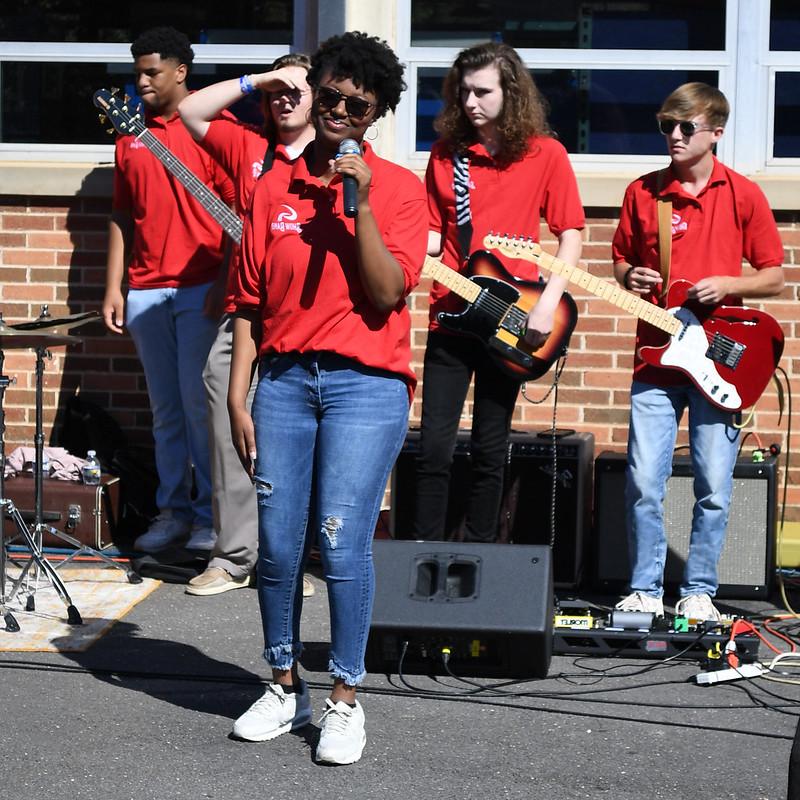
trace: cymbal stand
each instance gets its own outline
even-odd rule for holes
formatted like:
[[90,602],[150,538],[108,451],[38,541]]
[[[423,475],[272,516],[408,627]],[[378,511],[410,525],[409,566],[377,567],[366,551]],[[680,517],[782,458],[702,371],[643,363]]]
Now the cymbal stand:
[[4,495],[5,452],[4,447],[5,422],[4,401],[5,391],[11,382],[10,378],[3,374],[4,360],[4,353],[0,349],[0,610],[8,632],[16,632],[20,629],[17,621],[6,604],[6,557]]
[[[27,545],[31,558],[13,583],[7,598],[3,597],[3,602],[11,602],[27,579],[31,568],[35,566],[36,574],[43,573],[67,608],[67,622],[71,625],[82,625],[83,621],[63,582],[53,566],[45,559],[42,550],[42,480],[43,432],[42,393],[44,358],[51,355],[44,346],[36,347],[36,413],[35,444],[36,462],[34,471],[35,485],[35,523],[31,531],[14,503],[4,496],[4,471],[5,467],[4,436],[0,435],[0,444],[3,448],[2,453],[2,474],[0,486],[0,503],[5,509],[5,514],[10,516],[16,527],[19,534]],[[31,611],[35,610],[34,591],[29,580],[26,584],[27,597],[26,610]],[[5,539],[1,550],[5,551]],[[5,571],[3,571],[3,583],[5,583]]]
[[[43,502],[44,491],[42,470],[40,466],[42,462],[44,438],[43,429],[42,395],[44,362],[44,357],[49,354],[45,347],[36,347],[36,425],[35,432],[36,464],[34,493],[35,497],[34,526],[34,538],[41,549],[43,534],[47,533],[76,549],[56,566],[56,571],[80,556],[87,555],[100,560],[109,565],[126,573],[127,581],[132,584],[142,583],[142,578],[129,567],[114,560],[104,553],[85,544],[73,536],[44,523]],[[41,316],[45,315],[45,308]],[[32,598],[29,597],[29,605]]]

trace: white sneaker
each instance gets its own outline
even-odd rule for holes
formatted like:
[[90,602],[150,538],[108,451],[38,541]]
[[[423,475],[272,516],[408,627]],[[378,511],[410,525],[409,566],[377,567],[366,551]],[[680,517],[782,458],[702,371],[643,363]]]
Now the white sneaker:
[[217,534],[213,527],[196,524],[191,526],[190,537],[185,546],[188,549],[211,551],[217,541]]
[[329,697],[326,701],[326,709],[321,718],[321,733],[316,752],[316,759],[321,762],[343,765],[354,763],[360,759],[366,742],[365,719],[363,709],[357,700],[354,708],[341,701],[334,703]]
[[706,620],[719,621],[723,618],[720,613],[713,604],[711,597],[706,593],[688,595],[680,599],[676,604],[675,608],[676,616],[681,616],[701,622]]
[[652,613],[658,616],[664,616],[663,600],[644,593],[639,591],[635,591],[623,599],[615,605],[615,609],[623,611]]
[[232,732],[234,736],[250,741],[265,741],[273,739],[284,733],[307,725],[311,720],[312,715],[308,689],[304,681],[301,681],[302,689],[301,693],[287,692],[280,684],[269,684],[263,696],[235,721]]
[[152,521],[147,531],[136,539],[134,543],[134,550],[147,553],[157,552],[166,549],[180,540],[189,533],[190,526],[188,521],[173,516],[171,511],[163,511]]

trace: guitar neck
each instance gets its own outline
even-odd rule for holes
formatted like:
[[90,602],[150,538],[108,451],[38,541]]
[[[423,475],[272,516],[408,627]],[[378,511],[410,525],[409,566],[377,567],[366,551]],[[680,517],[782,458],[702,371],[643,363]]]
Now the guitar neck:
[[436,259],[426,256],[423,266],[423,275],[433,279],[445,286],[456,294],[472,303],[477,299],[482,288],[468,278],[452,269]]
[[221,199],[194,175],[149,129],[144,129],[137,137],[161,162],[165,167],[189,192],[237,244],[241,242],[242,234],[242,222]]
[[681,322],[664,309],[612,283],[605,281],[578,267],[567,263],[544,251],[538,243],[526,240],[515,240],[489,235],[483,242],[488,247],[498,249],[509,257],[522,259],[536,264],[547,271],[565,278],[570,282],[646,322],[672,335],[681,329]]

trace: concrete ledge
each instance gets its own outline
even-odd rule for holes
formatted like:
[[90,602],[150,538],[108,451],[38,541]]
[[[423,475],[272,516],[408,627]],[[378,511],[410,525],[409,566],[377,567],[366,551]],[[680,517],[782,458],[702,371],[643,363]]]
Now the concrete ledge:
[[[44,196],[78,196],[111,197],[113,166],[109,164],[50,162],[19,162],[0,162],[0,184],[3,195]],[[625,189],[640,173],[624,173],[578,172],[577,176],[582,200],[585,207],[619,209]],[[753,180],[763,189],[773,210],[788,211],[800,210],[800,175],[761,175],[753,176]]]
[[113,165],[105,165],[82,163],[48,162],[19,162],[0,162],[0,184],[3,195],[42,196],[54,197],[71,196],[112,197]]

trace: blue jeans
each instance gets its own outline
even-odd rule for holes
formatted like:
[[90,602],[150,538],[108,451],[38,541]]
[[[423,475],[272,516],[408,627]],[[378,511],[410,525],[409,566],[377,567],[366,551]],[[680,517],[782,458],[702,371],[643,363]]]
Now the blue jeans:
[[[143,365],[152,413],[156,463],[159,479],[156,502],[160,511],[171,511],[175,517],[204,526],[212,526],[209,438],[205,392],[202,375],[208,354],[217,332],[217,321],[204,316],[203,307],[210,283],[192,287],[130,290],[127,297],[126,324]],[[196,494],[192,500],[192,464]]]
[[407,385],[398,375],[368,368],[333,353],[270,355],[260,363],[260,377],[252,409],[257,449],[255,477],[259,516],[258,588],[265,643],[264,659],[275,669],[288,670],[303,651],[299,631],[302,603],[302,576],[306,556],[314,538],[318,544],[328,590],[331,619],[330,673],[353,687],[365,677],[364,660],[374,592],[372,538],[388,477],[407,433],[409,404]]
[[689,437],[694,478],[694,503],[690,544],[680,591],[681,598],[691,594],[706,593],[713,597],[718,587],[717,565],[724,544],[738,447],[738,429],[732,426],[732,415],[711,405],[694,386],[661,387],[634,381],[631,391],[631,413],[628,444],[628,463],[625,495],[629,546],[632,568],[631,590],[657,597],[663,596],[663,572],[668,548],[664,526],[664,503],[667,481],[671,474],[673,453],[679,424],[684,411],[688,408]]

